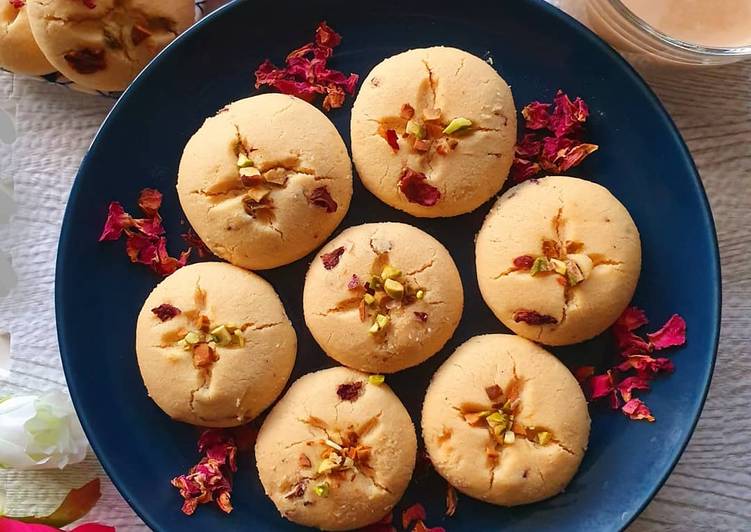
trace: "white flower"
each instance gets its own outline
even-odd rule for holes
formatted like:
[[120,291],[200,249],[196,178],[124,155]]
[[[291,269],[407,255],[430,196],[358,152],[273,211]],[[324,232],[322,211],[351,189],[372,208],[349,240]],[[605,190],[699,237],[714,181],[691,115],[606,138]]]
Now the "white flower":
[[63,468],[70,464],[81,462],[86,457],[87,441],[68,396],[62,392],[56,391],[40,396],[22,396],[0,399],[0,468],[9,468],[21,470]]

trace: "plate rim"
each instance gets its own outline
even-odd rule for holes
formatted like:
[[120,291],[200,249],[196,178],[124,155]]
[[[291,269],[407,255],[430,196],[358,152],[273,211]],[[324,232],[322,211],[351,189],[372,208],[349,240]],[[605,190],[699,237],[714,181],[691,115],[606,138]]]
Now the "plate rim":
[[[665,123],[690,167],[694,186],[704,207],[700,222],[710,237],[714,259],[711,263],[712,288],[715,297],[710,311],[714,320],[712,347],[698,406],[686,435],[677,447],[667,468],[640,504],[622,524],[620,530],[627,528],[646,508],[671,475],[691,440],[706,403],[716,364],[720,337],[722,309],[721,267],[720,252],[715,220],[699,171],[688,147],[673,119],[653,90],[630,63],[601,38],[582,23],[561,9],[543,0],[523,0],[534,5],[584,37],[622,68],[627,75],[642,89],[644,95],[658,111],[660,117]],[[72,206],[80,192],[81,182],[79,178],[87,165],[91,153],[109,128],[112,117],[120,112],[120,108],[126,106],[131,94],[140,90],[143,80],[153,69],[157,69],[166,56],[172,53],[173,49],[194,33],[200,32],[222,13],[250,0],[231,0],[195,23],[155,56],[117,100],[97,130],[79,166],[68,196],[61,227],[56,256],[54,299],[58,345],[67,387],[75,409],[90,446],[110,480],[127,503],[149,528],[157,530],[156,524],[116,476],[107,456],[96,442],[95,431],[79,408],[79,399],[71,382],[75,382],[68,360],[72,353],[67,349],[67,338],[60,318],[63,310],[61,288],[66,269],[64,253],[73,238],[70,222],[72,215]]]

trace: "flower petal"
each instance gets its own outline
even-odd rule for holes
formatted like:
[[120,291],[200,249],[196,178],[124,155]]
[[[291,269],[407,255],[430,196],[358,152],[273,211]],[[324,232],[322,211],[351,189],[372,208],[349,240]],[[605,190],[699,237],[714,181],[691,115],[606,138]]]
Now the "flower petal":
[[669,347],[680,346],[686,343],[686,322],[679,314],[673,314],[669,320],[657,331],[653,333],[647,334],[651,345],[657,350],[661,350]]

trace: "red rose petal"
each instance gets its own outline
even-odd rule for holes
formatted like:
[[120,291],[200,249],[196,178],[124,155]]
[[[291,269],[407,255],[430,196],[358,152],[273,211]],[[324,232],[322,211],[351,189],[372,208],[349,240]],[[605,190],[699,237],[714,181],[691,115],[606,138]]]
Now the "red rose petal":
[[109,205],[107,218],[102,232],[99,238],[99,241],[112,240],[117,240],[122,234],[123,230],[131,226],[132,224],[132,219],[130,215],[125,212],[122,206],[119,202],[113,201]]
[[152,313],[153,313],[163,322],[167,321],[175,317],[181,313],[180,309],[169,304],[165,303],[151,309]]
[[648,391],[650,388],[649,382],[646,378],[637,376],[631,376],[624,379],[617,384],[616,388],[626,403],[632,399],[632,394],[634,390]]
[[639,375],[654,375],[661,372],[670,372],[674,371],[674,364],[670,359],[662,357],[658,358],[654,358],[648,355],[630,355],[622,362],[615,367],[620,371],[625,372],[631,370],[636,370]]
[[153,217],[157,215],[162,203],[162,194],[158,190],[149,188],[144,188],[140,193],[138,201],[139,206],[146,216]]
[[644,311],[636,307],[628,307],[622,314],[615,323],[614,327],[624,328],[627,331],[632,331],[648,323],[648,320]]
[[550,112],[551,104],[534,101],[523,108],[521,112],[525,120],[525,127],[528,129],[535,130],[547,128],[551,117]]
[[610,395],[614,390],[613,376],[611,371],[609,371],[605,374],[599,375],[593,375],[589,380],[589,384],[591,392],[590,396],[592,400],[595,400]]
[[680,316],[674,313],[670,318],[659,330],[653,333],[647,334],[651,345],[657,350],[661,350],[669,347],[680,346],[686,343],[686,321]]
[[623,413],[633,420],[646,420],[653,423],[656,419],[653,417],[649,408],[639,398],[634,398],[625,403],[621,409]]
[[546,137],[543,141],[543,147],[540,158],[540,164],[543,169],[558,172],[563,172],[579,164],[589,155],[598,149],[598,146],[591,144],[586,144],[574,139],[553,137]]
[[355,382],[345,383],[338,386],[336,392],[340,399],[344,401],[354,402],[358,399],[361,394],[363,390],[364,383],[361,381],[357,381]]
[[594,366],[583,366],[575,369],[574,375],[578,382],[581,384],[594,375],[595,370]]
[[426,512],[424,507],[420,503],[416,503],[411,506],[402,512],[402,528],[407,529],[410,524],[416,521],[424,521],[426,518]]
[[514,267],[520,270],[530,270],[534,263],[534,257],[527,255],[521,255],[523,256],[516,257],[513,261]]
[[191,250],[195,250],[196,254],[201,258],[205,258],[214,255],[201,238],[196,234],[192,228],[189,228],[188,232],[181,235],[181,236]]
[[517,157],[513,160],[509,176],[514,182],[519,183],[523,182],[535,176],[540,173],[542,169],[539,163]]
[[389,129],[385,131],[385,139],[394,152],[399,152],[398,135],[394,129]]
[[359,277],[355,274],[353,274],[347,285],[348,289],[353,290],[358,288],[362,285],[361,284]]
[[399,180],[399,186],[400,190],[411,203],[415,203],[427,207],[435,205],[441,197],[440,191],[435,187],[427,183],[427,175],[405,168],[402,173]]
[[15,8],[16,9],[21,9],[25,4],[25,0],[9,0],[11,6]]
[[337,248],[330,252],[322,255],[320,257],[326,270],[330,270],[337,266],[345,250],[344,246]]
[[320,186],[313,190],[308,197],[308,201],[313,205],[323,209],[328,213],[336,212],[338,206],[331,196],[326,186]]
[[276,68],[269,60],[265,60],[258,68],[255,73],[256,80],[255,87],[270,86],[283,93],[293,95],[310,102],[318,95],[325,95],[323,106],[325,110],[341,107],[347,94],[353,94],[358,78],[356,74],[345,75],[341,72],[327,68],[327,62],[333,54],[333,48],[340,44],[341,36],[328,26],[325,22],[321,22],[316,29],[315,40],[289,53],[286,58],[286,67]]
[[578,97],[572,102],[568,96],[559,89],[554,99],[554,109],[549,118],[548,128],[553,132],[556,137],[561,137],[575,135],[579,132],[581,126],[587,119],[589,115],[588,108],[582,99]]
[[539,135],[527,132],[515,147],[515,154],[519,157],[525,159],[530,159],[538,156],[541,154],[543,145],[542,139]]

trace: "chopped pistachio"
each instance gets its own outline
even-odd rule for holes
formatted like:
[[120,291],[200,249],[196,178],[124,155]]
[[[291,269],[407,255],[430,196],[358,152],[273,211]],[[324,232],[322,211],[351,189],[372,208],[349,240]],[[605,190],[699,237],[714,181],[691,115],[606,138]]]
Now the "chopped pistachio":
[[322,497],[328,497],[329,493],[329,486],[328,482],[324,482],[320,484],[319,484],[314,487],[314,491],[317,496]]
[[506,425],[508,420],[507,416],[500,412],[496,411],[488,415],[486,419],[488,423],[492,426]]
[[418,139],[423,139],[425,136],[425,129],[423,125],[413,120],[409,120],[406,125],[405,130],[408,134],[412,134]]
[[240,347],[244,347],[245,343],[245,338],[241,330],[237,329],[233,332],[233,336],[237,339],[238,346]]
[[377,314],[375,320],[379,327],[379,329],[381,329],[385,328],[388,324],[390,320],[391,319],[387,316],[382,314]]
[[190,345],[183,339],[177,342],[177,345],[183,348],[184,349],[188,350],[190,349]]
[[469,119],[461,117],[453,119],[446,127],[443,131],[444,134],[449,135],[465,128],[469,127],[473,124]]
[[560,260],[553,258],[549,259],[554,271],[561,275],[566,275],[567,269],[566,263]]
[[370,375],[368,378],[369,383],[377,386],[383,384],[385,380],[385,375],[375,374],[374,375]]
[[253,165],[253,161],[244,153],[240,153],[238,156],[237,164],[238,168],[245,168],[250,167]]
[[400,270],[389,265],[386,265],[383,269],[381,274],[381,278],[385,280],[388,279],[393,279],[400,276],[402,272]]
[[387,294],[394,300],[401,300],[404,295],[404,286],[400,283],[392,279],[386,279],[384,283],[384,289]]
[[381,286],[382,284],[382,279],[378,276],[373,275],[369,280],[367,284],[370,289],[375,290]]
[[540,445],[545,445],[551,441],[552,437],[552,436],[550,432],[544,431],[543,432],[539,432],[536,436],[537,440]]
[[374,322],[369,329],[369,333],[371,334],[375,334],[379,332],[380,328],[377,322]]
[[319,463],[317,470],[318,474],[325,474],[337,468],[339,464],[335,462],[329,458],[326,458]]
[[197,333],[193,331],[192,331],[185,335],[184,341],[188,344],[192,344],[190,345],[196,344],[201,341],[201,336]]
[[229,331],[225,325],[220,325],[222,326],[217,327],[211,331],[211,335],[215,338],[216,343],[221,346],[226,346],[232,342],[232,335]]
[[421,300],[423,299],[425,295],[425,291],[422,289],[418,289],[415,295],[415,296],[417,300]]
[[504,444],[508,445],[513,444],[515,440],[515,436],[514,432],[510,431],[506,431],[504,435]]
[[546,257],[537,257],[534,261],[531,269],[530,270],[530,274],[534,276],[538,273],[550,271],[552,268],[549,261]]
[[363,299],[366,305],[371,305],[375,302],[375,298],[372,294],[366,293],[363,297]]
[[575,261],[569,259],[566,261],[567,271],[566,277],[570,286],[574,286],[578,284],[584,280],[584,276],[582,270]]

